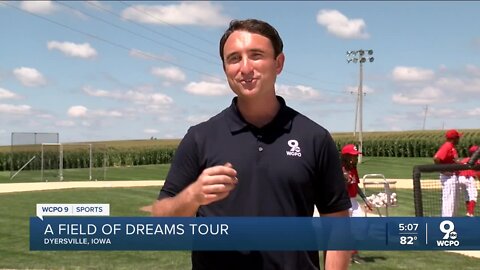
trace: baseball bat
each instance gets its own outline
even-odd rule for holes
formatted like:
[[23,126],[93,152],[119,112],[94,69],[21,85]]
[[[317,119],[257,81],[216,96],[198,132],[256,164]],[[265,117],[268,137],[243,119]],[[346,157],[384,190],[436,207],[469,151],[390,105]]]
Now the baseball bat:
[[478,148],[472,155],[468,163],[469,166],[473,166],[475,163],[480,157],[480,148]]
[[[372,207],[370,205],[366,199],[366,196],[365,195],[358,185],[357,184],[357,189],[358,193],[362,199],[366,206],[370,211],[373,211]],[[379,216],[382,216],[380,211],[376,206],[375,208]]]

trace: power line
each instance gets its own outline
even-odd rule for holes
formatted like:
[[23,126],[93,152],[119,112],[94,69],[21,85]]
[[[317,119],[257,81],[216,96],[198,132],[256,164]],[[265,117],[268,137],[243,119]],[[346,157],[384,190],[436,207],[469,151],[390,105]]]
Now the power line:
[[[216,44],[212,42],[194,34],[181,28],[169,23],[150,13],[140,9],[132,5],[125,3],[125,1],[117,1],[128,7],[130,7],[136,10],[137,12],[142,13],[154,19],[180,31],[188,34],[194,37],[207,42],[211,44]],[[284,71],[284,73],[311,80],[311,81],[315,81],[320,82],[331,84],[343,85],[343,83],[330,82],[320,81],[318,79],[305,75],[294,72],[288,71]],[[130,20],[126,19],[127,20],[143,28],[144,26],[138,24]],[[339,94],[341,92],[331,90],[327,90],[325,91],[332,92]],[[101,7],[98,7],[108,12],[111,12]],[[157,32],[147,28],[147,30],[153,31],[153,32],[157,33]],[[118,17],[122,18],[121,16]]]
[[[73,7],[61,2],[56,2],[59,4],[92,18],[102,22],[106,24],[131,34],[145,39],[150,41],[158,45],[164,46],[176,51],[180,52],[199,59],[212,64],[218,65],[218,62],[214,62],[202,57],[193,54],[175,47],[162,43],[158,42],[158,41],[144,35],[135,32],[123,27],[107,21],[103,19],[93,15],[77,9]],[[183,42],[179,41],[157,32],[153,31],[157,34],[161,35],[167,38],[190,48],[207,54],[211,57],[213,55]],[[106,9],[103,10],[119,17],[118,14],[112,12]],[[95,5],[95,7],[103,9],[101,6],[96,6],[94,3],[86,2],[91,5]],[[151,30],[145,27],[138,25],[139,26],[151,31]],[[127,20],[130,22],[132,21]]]
[[[98,36],[74,28],[59,22],[50,19],[45,17],[19,8],[6,2],[1,2],[1,3],[14,8],[17,10],[42,19],[47,21],[70,30],[92,38],[103,42],[111,45],[118,48],[123,49],[129,52],[134,49],[118,43],[113,42]],[[217,76],[185,66],[181,65],[165,59],[163,59],[157,56],[145,53],[141,51],[137,52],[147,57],[153,58],[159,61],[163,62],[188,70],[215,78],[219,78]]]
[[169,23],[155,16],[150,13],[140,10],[136,7],[128,4],[123,1],[117,1],[126,6],[133,8],[139,12],[144,14],[155,19],[156,20],[161,22],[164,24],[168,25],[173,28],[174,28],[179,31],[183,32],[191,36],[208,43],[214,45],[215,45],[215,43],[200,36],[194,34],[179,27]]
[[[135,49],[109,40],[93,34],[80,30],[59,22],[50,19],[41,15],[36,14],[32,12],[27,11],[17,7],[6,2],[0,2],[1,3],[14,8],[20,11],[25,13],[36,17],[78,33],[103,42],[115,47],[129,51],[133,50]],[[85,15],[93,18],[111,26],[122,30],[137,36],[139,36],[155,43],[169,47],[170,46],[162,44],[157,41],[142,35],[135,33],[130,30],[123,27],[119,26],[87,13],[83,12],[64,3],[56,2],[73,10],[81,13]],[[214,78],[221,79],[214,75],[195,69],[179,64],[173,62],[162,58],[155,55],[149,54],[142,51],[137,50],[138,53],[146,57],[152,58],[159,61],[166,63],[188,70]],[[323,92],[329,92],[337,94],[346,94],[346,92],[342,92],[338,91],[319,88]],[[174,48],[176,51],[180,51],[187,54],[197,58],[201,59],[210,63],[214,63],[212,62],[184,51]],[[287,74],[292,74],[297,76],[309,78],[309,77],[297,73],[287,72]],[[292,82],[292,84],[300,84],[291,81],[287,79],[283,79],[283,80]],[[113,13],[116,17],[119,14]],[[106,11],[111,13],[109,10],[104,9]],[[94,5],[99,8],[104,8]]]

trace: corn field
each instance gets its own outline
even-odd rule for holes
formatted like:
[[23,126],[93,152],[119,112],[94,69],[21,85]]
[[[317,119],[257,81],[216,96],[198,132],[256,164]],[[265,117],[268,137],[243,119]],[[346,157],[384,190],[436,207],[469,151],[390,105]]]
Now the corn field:
[[[402,132],[363,132],[363,152],[364,156],[379,157],[432,157],[444,140],[444,131],[406,131]],[[164,164],[170,163],[180,140],[139,140],[137,141],[117,141],[92,143],[95,149],[96,144],[106,147],[102,154],[94,153],[92,162],[94,167],[101,167],[105,156],[105,163],[106,167]],[[9,147],[0,147],[0,171],[18,170],[34,156],[39,156],[38,146],[23,146],[14,150]],[[480,129],[472,130],[459,130],[463,135],[457,148],[461,157],[468,156],[468,147],[474,144],[480,145]],[[72,151],[62,157],[64,168],[87,168],[89,164],[86,151]],[[333,133],[332,135],[339,150],[344,145],[350,143],[358,144],[352,133]],[[58,155],[50,152],[51,158],[43,165],[55,167],[58,162]],[[38,170],[38,162],[32,162],[24,170]]]
[[[364,156],[379,157],[432,157],[441,145],[445,142],[444,131],[405,131],[403,132],[371,132],[363,133],[363,147],[362,151]],[[476,129],[474,130],[459,130],[463,135],[460,140],[459,144],[456,148],[460,157],[468,157],[468,148],[472,145],[480,145],[480,130]],[[338,133],[332,135],[339,150],[344,145],[350,143],[358,145],[358,139],[354,138],[353,133]]]

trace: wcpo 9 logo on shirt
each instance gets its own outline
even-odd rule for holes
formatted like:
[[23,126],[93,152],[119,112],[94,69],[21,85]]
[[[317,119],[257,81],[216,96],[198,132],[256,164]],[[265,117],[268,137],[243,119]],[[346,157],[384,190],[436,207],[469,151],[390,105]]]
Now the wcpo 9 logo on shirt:
[[301,148],[299,147],[299,143],[297,140],[291,139],[293,140],[289,140],[287,143],[290,149],[286,151],[286,155],[289,156],[301,157],[302,156],[301,152]]
[[439,225],[439,229],[443,234],[442,240],[437,240],[436,243],[438,247],[449,247],[453,246],[458,247],[460,244],[457,233],[455,230],[455,225],[452,221],[448,220],[443,220]]

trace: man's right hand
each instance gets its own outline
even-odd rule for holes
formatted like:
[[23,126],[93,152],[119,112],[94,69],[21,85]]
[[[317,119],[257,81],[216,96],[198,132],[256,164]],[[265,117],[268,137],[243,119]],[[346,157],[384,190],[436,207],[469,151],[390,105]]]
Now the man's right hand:
[[152,216],[195,216],[200,206],[209,204],[226,198],[234,188],[238,182],[236,169],[234,171],[232,164],[226,162],[226,164],[207,168],[200,174],[196,181],[191,184],[174,197],[165,198],[155,201],[152,208]]
[[188,187],[188,191],[194,202],[200,206],[209,204],[226,198],[235,187],[238,182],[236,169],[235,170],[230,162],[225,164],[207,168],[201,173],[195,182]]

